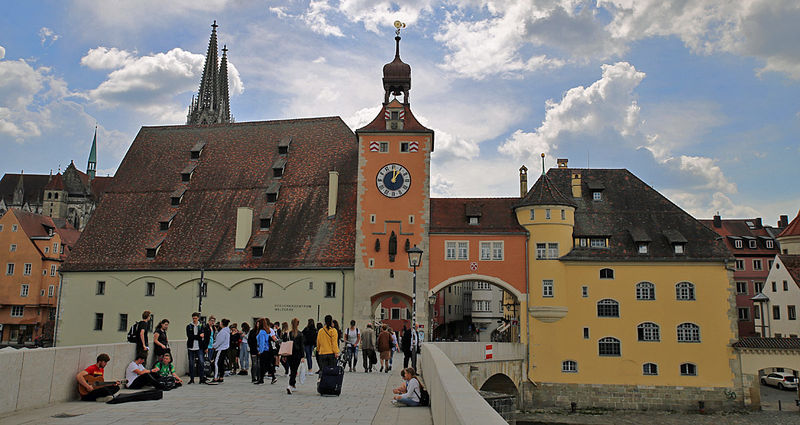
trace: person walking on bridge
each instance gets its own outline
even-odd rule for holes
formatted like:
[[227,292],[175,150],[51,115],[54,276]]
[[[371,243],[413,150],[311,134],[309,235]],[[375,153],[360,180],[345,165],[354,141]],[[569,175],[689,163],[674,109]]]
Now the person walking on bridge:
[[339,356],[339,336],[337,331],[333,326],[333,320],[331,315],[326,315],[324,319],[326,325],[318,332],[317,341],[317,347],[319,355],[318,361],[320,370],[327,366],[331,366],[332,367],[336,365],[336,360]]
[[363,367],[365,372],[372,372],[373,362],[372,360],[375,355],[375,333],[372,328],[372,324],[368,322],[365,329],[362,333],[361,338],[361,348],[363,356]]

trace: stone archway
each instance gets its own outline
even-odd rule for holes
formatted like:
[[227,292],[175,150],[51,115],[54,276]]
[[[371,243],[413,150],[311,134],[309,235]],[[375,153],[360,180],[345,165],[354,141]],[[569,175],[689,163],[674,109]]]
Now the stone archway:
[[412,303],[411,296],[397,291],[388,291],[373,295],[371,298],[370,319],[373,323],[383,322],[385,323],[389,323],[395,331],[403,327],[399,323],[411,322],[401,315],[396,324],[390,316],[384,319],[381,319],[375,315],[377,308],[383,304],[386,300],[390,300],[392,304],[397,304],[404,305],[409,311],[412,310]]

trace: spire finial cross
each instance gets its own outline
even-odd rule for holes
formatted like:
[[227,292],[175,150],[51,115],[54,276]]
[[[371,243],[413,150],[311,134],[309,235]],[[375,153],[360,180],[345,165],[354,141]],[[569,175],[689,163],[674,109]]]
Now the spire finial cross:
[[219,26],[216,24],[216,20],[214,20],[212,25],[213,31],[216,31],[216,28]]

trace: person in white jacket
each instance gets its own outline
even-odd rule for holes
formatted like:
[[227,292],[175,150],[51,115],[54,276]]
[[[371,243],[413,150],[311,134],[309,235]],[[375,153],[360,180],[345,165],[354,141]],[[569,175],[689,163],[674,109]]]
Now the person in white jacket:
[[410,367],[402,370],[405,383],[405,392],[395,396],[392,401],[393,405],[400,407],[401,406],[420,406],[421,385],[419,378],[416,374],[415,369]]
[[230,337],[229,320],[224,318],[220,321],[223,327],[217,334],[213,344],[213,348],[215,353],[214,362],[214,377],[211,382],[219,383],[223,382],[225,363],[225,355],[230,344]]

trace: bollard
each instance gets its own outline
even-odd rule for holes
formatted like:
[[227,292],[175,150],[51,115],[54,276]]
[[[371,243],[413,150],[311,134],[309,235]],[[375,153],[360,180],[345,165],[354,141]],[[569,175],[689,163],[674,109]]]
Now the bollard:
[[780,399],[779,398],[778,403],[779,411],[782,411],[782,404]]

